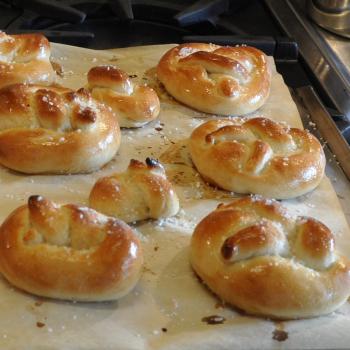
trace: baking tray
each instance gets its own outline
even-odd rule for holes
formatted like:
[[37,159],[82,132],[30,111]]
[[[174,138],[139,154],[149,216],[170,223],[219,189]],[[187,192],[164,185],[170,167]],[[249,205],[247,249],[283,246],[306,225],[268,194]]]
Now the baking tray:
[[[102,169],[94,173],[85,175],[36,176],[24,175],[0,168],[0,220],[4,219],[13,209],[25,203],[29,195],[40,194],[61,203],[86,204],[90,190],[98,178],[126,168],[131,158],[143,160],[148,156],[159,158],[166,168],[168,176],[174,184],[180,199],[181,209],[178,215],[169,219],[143,221],[133,226],[140,238],[145,252],[145,264],[140,282],[130,294],[116,302],[100,303],[78,303],[53,300],[31,296],[12,287],[4,280],[0,279],[0,349],[194,349],[279,349],[312,348],[317,349],[348,348],[350,343],[350,304],[346,303],[337,311],[329,315],[313,319],[284,322],[276,322],[261,318],[250,317],[222,303],[199,282],[190,267],[188,258],[190,237],[196,224],[220,203],[230,201],[234,194],[213,188],[204,183],[193,168],[188,154],[187,139],[194,127],[209,119],[217,117],[195,111],[178,103],[165,93],[157,82],[154,69],[159,59],[172,45],[151,46],[103,51],[96,51],[53,43],[53,59],[57,67],[61,67],[61,83],[72,88],[78,88],[86,85],[86,72],[96,64],[114,64],[127,71],[134,81],[151,85],[157,90],[161,99],[161,114],[158,120],[141,129],[122,130],[122,145],[116,157]],[[318,188],[311,193],[296,199],[282,202],[295,214],[313,216],[321,220],[333,230],[339,250],[350,256],[350,233],[336,194],[329,180],[326,176]],[[295,127],[302,127],[300,116],[287,87],[275,69],[273,59],[269,58],[273,73],[271,94],[266,104],[257,112],[250,116],[262,115]],[[223,316],[226,321],[219,325],[208,325],[202,318],[213,315]]]

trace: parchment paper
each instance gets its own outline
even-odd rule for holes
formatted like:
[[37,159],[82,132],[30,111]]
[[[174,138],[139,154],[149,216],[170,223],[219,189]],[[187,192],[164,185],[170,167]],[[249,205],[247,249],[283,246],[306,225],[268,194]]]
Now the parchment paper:
[[[77,203],[86,204],[90,189],[98,177],[125,169],[131,157],[142,160],[147,156],[159,157],[166,167],[168,175],[175,185],[180,199],[182,209],[176,217],[163,220],[142,222],[133,226],[142,240],[145,255],[145,265],[143,275],[135,290],[117,302],[110,303],[74,303],[37,298],[16,289],[0,278],[0,349],[219,349],[243,349],[348,348],[350,344],[350,303],[330,315],[313,319],[278,323],[260,318],[249,317],[228,306],[224,306],[197,279],[189,266],[188,249],[191,234],[195,225],[221,202],[228,202],[234,195],[210,187],[205,184],[191,166],[186,145],[186,140],[194,128],[210,116],[192,110],[177,103],[159,89],[154,79],[154,68],[163,53],[172,46],[167,45],[100,51],[96,51],[54,44],[53,49],[54,61],[63,67],[62,85],[77,88],[86,85],[86,73],[90,67],[99,64],[114,64],[134,76],[134,80],[154,86],[161,95],[162,108],[159,120],[141,129],[123,130],[121,148],[116,157],[100,171],[89,175],[53,176],[35,176],[21,175],[0,167],[0,217],[1,221],[15,208],[24,203],[29,195],[41,194],[61,203]],[[350,233],[335,193],[328,179],[324,178],[320,186],[312,193],[297,199],[282,202],[296,214],[309,215],[320,219],[333,230],[336,236],[336,243],[342,252],[350,256]],[[296,107],[281,77],[274,69],[271,95],[267,103],[257,114],[300,127],[301,123]],[[224,316],[226,320],[222,325],[207,325],[201,318],[212,315]],[[289,336],[284,342],[273,340],[274,329],[283,329]]]

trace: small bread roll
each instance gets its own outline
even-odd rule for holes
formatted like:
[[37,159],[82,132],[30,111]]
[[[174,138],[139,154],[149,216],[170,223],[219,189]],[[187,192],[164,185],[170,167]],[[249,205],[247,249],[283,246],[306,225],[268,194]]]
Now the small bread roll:
[[56,87],[45,87],[34,85],[17,84],[0,89],[0,164],[17,171],[30,174],[47,173],[84,173],[93,171],[98,169],[112,159],[118,150],[120,143],[120,129],[117,121],[111,112],[103,105],[92,98],[87,90],[81,89],[75,92],[69,89]]
[[210,183],[226,190],[241,193],[250,193],[259,194],[269,198],[283,199],[296,197],[306,193],[318,186],[324,174],[325,164],[325,158],[322,146],[316,138],[307,131],[295,128],[284,126],[266,118],[259,117],[245,121],[241,118],[229,120],[211,120],[201,125],[194,130],[190,138],[190,153],[193,161],[199,173]]
[[179,101],[197,110],[209,113],[227,115],[241,115],[255,111],[265,103],[269,95],[271,80],[270,68],[265,54],[256,48],[244,46],[238,47],[224,47],[211,44],[199,43],[188,43],[177,46],[166,53],[161,59],[157,67],[157,74],[159,79],[164,85],[169,94]]
[[17,83],[26,83],[33,84],[35,83],[48,85],[54,82],[56,78],[56,74],[50,62],[51,51],[49,41],[42,34],[31,34],[7,35],[3,32],[0,31],[0,88],[9,85]]
[[60,206],[40,196],[31,196],[28,201],[28,205],[21,206],[12,213],[0,227],[0,270],[6,279],[15,286],[23,290],[36,295],[60,299],[66,299],[82,301],[102,301],[118,299],[128,293],[135,285],[139,278],[143,261],[143,257],[139,241],[130,227],[122,221],[105,216],[87,207],[80,207],[72,204]]
[[141,127],[157,118],[160,111],[160,103],[157,95],[154,90],[146,86],[134,84],[127,74],[123,71],[111,65],[105,66],[98,66],[91,69],[88,73],[88,88],[91,92],[93,97],[108,106],[115,114],[121,127]]
[[254,197],[246,197],[225,205],[221,205],[201,221],[195,229],[191,243],[191,263],[195,271],[208,287],[224,301],[252,314],[281,319],[288,319],[314,317],[332,312],[344,303],[350,295],[350,262],[335,251],[333,234],[324,224],[310,217],[300,217],[294,218],[277,202]]
[[179,201],[177,196],[166,176],[164,168],[159,162],[154,159],[146,158],[146,164],[139,161],[132,159],[126,171],[121,173],[99,179],[94,186],[90,194],[89,201],[89,205],[93,208],[107,215],[116,217],[126,222],[132,222],[150,218],[156,219],[169,217],[175,215],[179,209]]

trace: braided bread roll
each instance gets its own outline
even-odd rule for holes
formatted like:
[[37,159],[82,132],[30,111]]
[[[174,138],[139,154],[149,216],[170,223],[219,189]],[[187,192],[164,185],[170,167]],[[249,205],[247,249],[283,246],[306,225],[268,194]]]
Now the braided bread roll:
[[324,174],[325,164],[325,158],[322,146],[316,138],[307,131],[295,128],[289,128],[266,118],[259,117],[244,121],[244,119],[228,120],[211,120],[201,125],[194,130],[190,138],[190,153],[193,161],[199,173],[209,182],[226,190],[241,193],[251,193],[260,194],[266,197],[283,199],[296,197],[306,193],[318,186]]
[[333,234],[324,224],[310,217],[291,217],[278,202],[252,197],[246,197],[225,205],[221,205],[201,221],[195,229],[191,243],[191,262],[195,271],[208,287],[223,300],[249,313],[282,319],[314,317],[332,312],[345,302],[350,295],[350,261],[335,252]]
[[244,46],[238,47],[224,47],[211,44],[199,43],[186,43],[178,46],[168,51],[161,59],[157,67],[157,74],[159,79],[164,85],[167,91],[179,101],[200,111],[217,114],[228,115],[241,115],[255,111],[264,104],[269,95],[271,80],[270,69],[265,54],[256,48]]
[[7,35],[3,32],[0,31],[0,88],[9,85],[17,83],[38,83],[48,85],[54,82],[56,77],[56,74],[50,62],[50,57],[51,53],[49,41],[42,34],[31,34]]
[[146,158],[146,164],[139,161],[132,159],[126,171],[122,173],[115,174],[111,176],[102,178],[98,180],[91,191],[89,199],[89,203],[91,207],[107,215],[116,217],[126,222],[132,222],[151,218],[156,219],[169,217],[175,215],[179,210],[179,201],[177,196],[166,176],[164,168],[159,162],[154,159]]
[[88,88],[91,92],[94,98],[100,101],[110,108],[115,114],[121,127],[141,127],[157,118],[160,111],[160,103],[157,95],[154,90],[146,86],[136,85],[132,82],[128,75],[123,71],[113,66],[98,66],[91,69],[88,73]]
[[101,301],[118,299],[129,292],[136,284],[140,275],[143,259],[140,243],[130,227],[122,221],[105,216],[89,208],[76,206],[71,204],[60,206],[40,196],[31,196],[27,204],[16,209],[6,220],[0,228],[0,270],[7,280],[17,287],[35,295],[61,299],[70,299],[82,301]]
[[19,84],[6,87],[0,90],[0,163],[9,168],[20,172],[33,174],[42,173],[81,173],[90,172],[98,169],[113,158],[120,146],[120,130],[117,121],[107,108],[93,99],[87,90],[81,89],[75,92],[65,88]]

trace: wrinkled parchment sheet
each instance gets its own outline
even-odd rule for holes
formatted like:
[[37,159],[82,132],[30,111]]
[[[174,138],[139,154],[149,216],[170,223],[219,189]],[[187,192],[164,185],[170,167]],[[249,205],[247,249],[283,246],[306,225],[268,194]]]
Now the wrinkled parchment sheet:
[[[35,176],[21,175],[0,167],[0,217],[1,221],[17,206],[24,204],[29,195],[41,194],[61,203],[75,203],[86,204],[90,189],[98,178],[126,168],[131,158],[143,160],[148,156],[159,158],[165,166],[169,178],[174,184],[180,199],[182,209],[176,217],[155,221],[146,221],[133,225],[142,242],[145,254],[145,264],[142,277],[136,288],[127,296],[117,302],[99,303],[76,303],[45,299],[29,295],[9,285],[4,279],[0,279],[0,349],[202,349],[278,349],[313,348],[317,349],[346,348],[350,347],[350,303],[348,302],[336,312],[320,318],[279,323],[264,319],[247,316],[228,306],[224,306],[199,281],[191,270],[188,257],[190,237],[195,225],[221,202],[232,200],[233,194],[211,188],[202,181],[191,165],[186,144],[186,140],[194,128],[212,116],[194,111],[176,102],[160,89],[155,79],[154,68],[162,54],[172,46],[167,45],[120,49],[105,51],[96,51],[55,44],[53,48],[54,61],[63,69],[62,84],[74,88],[86,86],[86,74],[89,68],[98,64],[114,64],[127,71],[135,82],[146,83],[156,88],[161,97],[161,112],[160,119],[141,129],[123,130],[121,147],[116,157],[100,171],[86,175],[50,176]],[[342,252],[350,256],[350,233],[335,192],[326,177],[315,191],[300,198],[282,202],[295,214],[314,216],[327,224],[336,235],[336,243]],[[300,128],[301,124],[297,109],[282,78],[273,67],[273,75],[271,95],[264,107],[256,113]],[[221,325],[209,325],[202,321],[203,316],[220,315],[227,320]],[[273,339],[274,329],[283,329],[289,335],[283,343]]]

